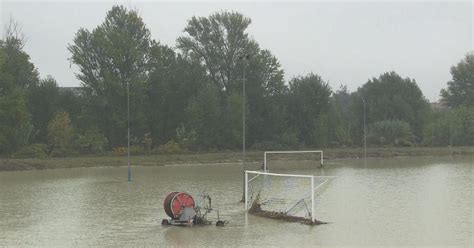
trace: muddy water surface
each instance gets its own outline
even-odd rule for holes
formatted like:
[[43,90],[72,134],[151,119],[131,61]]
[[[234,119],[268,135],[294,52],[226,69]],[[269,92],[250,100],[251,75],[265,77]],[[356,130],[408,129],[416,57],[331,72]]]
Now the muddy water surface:
[[[200,247],[243,246],[350,246],[382,245],[399,246],[403,245],[424,246],[474,246],[474,167],[472,157],[435,158],[369,159],[366,166],[361,160],[341,160],[327,161],[323,174],[337,176],[318,197],[315,216],[331,224],[312,227],[295,223],[288,223],[247,215],[240,201],[242,193],[242,182],[240,164],[150,167],[133,167],[133,182],[126,182],[126,168],[96,168],[11,172],[0,172],[0,246],[44,246],[48,247],[93,246],[196,246]],[[186,228],[161,226],[161,220],[166,217],[161,204],[167,192],[183,190],[196,195],[205,190],[213,197],[213,207],[220,209],[222,217],[230,221],[228,227],[220,228],[213,226]],[[298,167],[299,162],[286,162],[290,166]],[[320,170],[314,169],[313,174],[322,174]]]

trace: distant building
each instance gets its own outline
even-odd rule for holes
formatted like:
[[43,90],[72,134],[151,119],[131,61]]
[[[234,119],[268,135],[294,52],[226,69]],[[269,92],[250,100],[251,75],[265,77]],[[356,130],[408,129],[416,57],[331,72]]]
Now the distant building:
[[69,92],[76,96],[80,96],[83,95],[83,91],[82,87],[59,87],[59,90],[61,93],[65,93]]
[[430,107],[434,110],[446,110],[450,108],[444,103],[440,100],[441,101],[434,102],[430,102]]

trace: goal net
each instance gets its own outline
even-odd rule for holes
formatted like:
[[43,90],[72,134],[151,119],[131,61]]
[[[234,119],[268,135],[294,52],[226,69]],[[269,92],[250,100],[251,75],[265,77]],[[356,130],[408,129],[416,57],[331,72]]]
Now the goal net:
[[[282,163],[277,161],[282,158],[285,158],[285,160],[306,160],[310,162],[305,165],[313,170],[317,166],[322,166],[324,163],[324,155],[322,150],[309,150],[307,151],[268,151],[264,152],[263,170],[266,172],[270,169],[283,169],[287,166],[287,162]],[[270,167],[269,160],[270,157],[275,159]],[[300,166],[306,164],[299,162]]]
[[246,210],[255,215],[294,222],[299,222],[307,224],[319,224],[315,217],[315,209],[318,202],[317,196],[324,191],[327,184],[332,177],[326,176],[300,175],[292,174],[281,174],[257,171],[245,171],[245,193],[244,197]]

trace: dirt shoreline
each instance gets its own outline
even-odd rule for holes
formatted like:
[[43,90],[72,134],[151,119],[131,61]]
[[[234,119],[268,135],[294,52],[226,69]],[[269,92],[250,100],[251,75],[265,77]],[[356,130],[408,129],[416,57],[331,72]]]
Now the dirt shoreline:
[[[127,158],[110,155],[104,155],[100,156],[85,156],[62,158],[24,159],[0,159],[0,171],[11,171],[36,170],[66,168],[109,167],[119,167],[127,164]],[[132,165],[139,166],[152,166],[185,165],[192,166],[197,164],[222,163],[228,163],[226,164],[241,162],[241,151],[220,151],[222,152],[202,153],[172,154],[144,155],[136,155],[131,157]],[[406,157],[433,156],[474,156],[474,147],[382,147],[371,147],[367,149],[367,156],[381,158]],[[364,158],[364,148],[329,148],[324,150],[324,157],[327,160],[342,159],[351,159]],[[248,151],[246,159],[249,162],[262,162],[263,158],[263,151]],[[304,160],[309,158],[310,154],[301,154],[297,155],[287,155],[280,159]]]

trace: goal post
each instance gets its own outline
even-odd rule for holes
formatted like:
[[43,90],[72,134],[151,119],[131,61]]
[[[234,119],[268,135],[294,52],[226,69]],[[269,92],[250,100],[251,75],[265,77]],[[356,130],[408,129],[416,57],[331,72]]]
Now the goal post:
[[264,161],[263,168],[264,166],[264,171],[267,172],[267,155],[270,154],[292,154],[311,153],[319,153],[320,155],[320,162],[321,166],[324,165],[324,155],[323,150],[308,150],[306,151],[265,151],[264,154]]
[[[315,192],[329,181],[328,180],[335,177],[327,176],[302,175],[292,174],[282,174],[257,171],[245,171],[244,200],[245,210],[250,212],[256,209],[261,216],[285,220],[294,221],[308,222],[312,224],[316,223],[315,212]],[[300,216],[302,210],[306,210],[306,214],[307,218]]]

